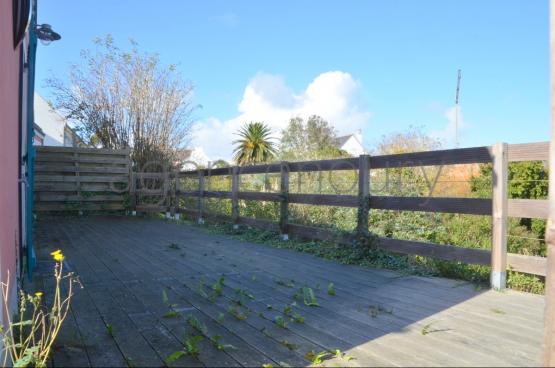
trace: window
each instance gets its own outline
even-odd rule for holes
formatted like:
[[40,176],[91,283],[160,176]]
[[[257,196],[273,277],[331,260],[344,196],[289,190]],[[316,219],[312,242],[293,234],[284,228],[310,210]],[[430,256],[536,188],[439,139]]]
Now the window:
[[13,36],[14,48],[16,48],[24,37],[27,26],[29,21],[30,5],[30,0],[12,0],[13,8]]

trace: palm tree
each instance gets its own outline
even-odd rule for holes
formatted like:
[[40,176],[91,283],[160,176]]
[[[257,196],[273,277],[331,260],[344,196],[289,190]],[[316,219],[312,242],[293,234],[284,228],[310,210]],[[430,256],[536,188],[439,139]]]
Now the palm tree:
[[234,159],[238,165],[245,165],[270,161],[276,154],[275,144],[272,137],[270,128],[262,122],[251,122],[244,125],[237,134],[241,138],[233,142],[235,144],[234,155]]

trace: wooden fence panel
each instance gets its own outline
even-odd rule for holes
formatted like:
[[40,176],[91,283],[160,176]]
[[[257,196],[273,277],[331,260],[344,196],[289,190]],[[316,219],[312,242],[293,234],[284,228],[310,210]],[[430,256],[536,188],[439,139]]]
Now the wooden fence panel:
[[67,147],[36,147],[34,198],[36,211],[75,211],[124,210],[126,201],[129,191],[129,175],[130,171],[129,150],[114,150]]

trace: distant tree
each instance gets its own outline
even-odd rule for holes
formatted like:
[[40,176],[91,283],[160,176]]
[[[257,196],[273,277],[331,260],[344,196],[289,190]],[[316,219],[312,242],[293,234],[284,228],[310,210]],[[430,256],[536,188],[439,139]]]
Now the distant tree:
[[280,157],[285,160],[308,160],[329,158],[342,157],[347,156],[347,153],[338,148],[337,135],[334,127],[320,116],[312,115],[306,122],[300,117],[291,119],[286,129],[282,130],[282,136],[280,144]]
[[[546,199],[548,194],[548,172],[544,164],[538,160],[534,162],[510,162],[508,168],[508,194],[509,198],[520,199]],[[480,174],[471,178],[471,189],[474,196],[481,198],[491,198],[492,192],[492,168],[491,164],[480,165]],[[541,219],[520,218],[519,223],[536,234],[538,238],[543,238],[545,230],[545,220]]]
[[273,159],[276,153],[275,144],[271,136],[271,131],[268,126],[261,122],[251,122],[244,125],[237,134],[241,138],[233,142],[235,144],[234,155],[234,159],[238,165],[244,165],[267,162]]
[[376,147],[377,153],[382,155],[391,154],[409,153],[410,152],[427,151],[436,150],[441,148],[441,143],[439,140],[429,136],[424,133],[422,127],[411,126],[407,131],[389,134],[382,136],[382,139]]
[[57,78],[47,80],[47,85],[53,89],[57,107],[75,124],[82,139],[91,145],[114,149],[131,148],[133,161],[140,166],[149,161],[155,160],[174,162],[180,149],[187,143],[190,133],[191,112],[196,108],[192,103],[193,86],[183,80],[173,65],[163,67],[157,55],[139,52],[136,43],[132,42],[131,50],[122,50],[115,46],[112,37],[108,35],[103,39],[95,39],[95,51],[85,50],[81,53],[81,63],[71,66],[68,84]]

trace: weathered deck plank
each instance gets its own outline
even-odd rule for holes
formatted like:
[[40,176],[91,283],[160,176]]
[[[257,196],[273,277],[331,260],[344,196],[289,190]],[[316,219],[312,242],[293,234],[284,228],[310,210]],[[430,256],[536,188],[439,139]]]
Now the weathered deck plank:
[[[40,222],[36,233],[40,257],[45,259],[53,248],[62,248],[67,256],[68,264],[81,277],[85,288],[77,292],[72,309],[73,313],[62,333],[54,354],[53,365],[114,365],[161,366],[168,355],[182,347],[185,334],[195,333],[185,320],[191,314],[208,328],[209,336],[221,335],[221,342],[236,347],[219,351],[206,337],[199,345],[202,349],[198,357],[185,356],[172,365],[203,366],[260,366],[264,363],[309,366],[304,354],[312,350],[339,349],[357,360],[335,359],[326,361],[324,365],[377,366],[418,365],[422,366],[523,365],[539,365],[543,303],[543,297],[513,292],[502,293],[476,290],[470,285],[452,280],[401,275],[395,272],[342,265],[306,254],[249,243],[223,236],[210,234],[196,227],[148,219],[87,217]],[[242,307],[249,317],[241,322],[227,312],[227,307],[234,304],[238,289],[248,290],[255,298],[243,298]],[[315,291],[320,307],[309,307],[292,297],[296,290],[305,284]],[[199,281],[204,279],[206,293],[221,274],[225,277],[222,295],[211,301],[200,294]],[[290,321],[283,308],[293,304],[292,310],[306,318],[303,324]],[[163,318],[169,310],[168,303],[182,315],[174,318]],[[277,326],[273,320],[278,315],[288,322],[286,330]],[[334,282],[337,296],[329,296],[326,291],[329,282]],[[275,280],[296,280],[291,289]],[[112,337],[107,331],[106,324],[113,325]],[[167,303],[162,297],[162,289],[168,297]],[[372,308],[380,309],[372,316]],[[225,321],[218,321],[222,313]]]

